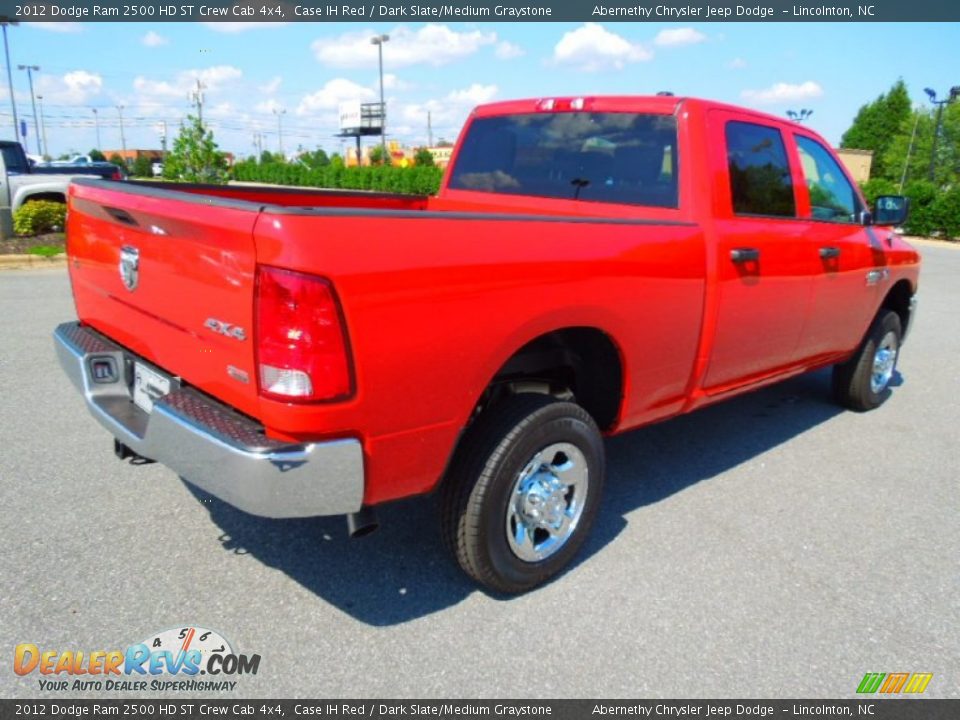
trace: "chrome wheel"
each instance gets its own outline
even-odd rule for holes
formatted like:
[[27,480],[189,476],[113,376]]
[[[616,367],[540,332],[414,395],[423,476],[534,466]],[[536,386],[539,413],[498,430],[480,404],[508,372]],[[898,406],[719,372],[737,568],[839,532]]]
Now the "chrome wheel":
[[891,379],[895,369],[898,353],[898,337],[893,331],[885,333],[874,354],[870,383],[871,391],[875,394],[879,394],[885,390]]
[[584,455],[575,445],[568,443],[554,443],[537,452],[527,463],[516,479],[508,503],[505,529],[510,548],[520,560],[531,563],[545,560],[563,547],[576,530],[585,506],[589,483],[588,467]]

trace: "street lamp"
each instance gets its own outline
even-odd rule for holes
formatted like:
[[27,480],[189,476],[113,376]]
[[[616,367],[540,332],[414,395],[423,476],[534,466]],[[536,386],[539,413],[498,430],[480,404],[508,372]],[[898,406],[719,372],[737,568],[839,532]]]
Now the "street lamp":
[[40,72],[40,67],[36,65],[25,65],[21,64],[17,66],[19,70],[26,70],[28,75],[28,80],[30,89],[34,120],[35,131],[37,136],[37,142],[38,152],[42,155],[44,154],[41,145],[39,129],[39,125],[37,117],[37,110],[32,81],[32,72]]
[[43,109],[43,96],[38,94],[37,99],[39,103],[41,136],[43,141],[44,155],[50,156],[49,146],[47,140],[45,128],[45,121]]
[[282,116],[287,113],[286,109],[280,108],[274,108],[273,113],[277,116],[278,122],[278,145],[280,154],[283,159],[284,155],[282,136]]
[[786,115],[792,120],[796,122],[801,123],[805,121],[809,117],[813,114],[813,110],[807,109],[802,109],[798,112],[793,110],[787,110]]
[[380,100],[381,110],[381,144],[383,161],[386,162],[388,157],[385,139],[385,120],[386,116],[384,94],[383,65],[383,44],[390,40],[389,35],[385,34],[381,34],[371,38],[371,43],[378,47],[379,69]]
[[935,177],[935,163],[938,141],[941,129],[943,109],[944,105],[948,104],[960,96],[960,86],[955,86],[950,89],[948,98],[941,100],[937,100],[937,94],[932,88],[925,88],[924,91],[929,97],[931,104],[938,106],[929,167],[929,178],[932,183]]
[[9,49],[7,37],[7,27],[13,25],[17,25],[17,22],[4,21],[0,23],[2,27],[8,80],[8,87],[10,98],[13,119],[14,131],[13,137],[15,141],[19,136],[19,123],[14,96],[12,77],[12,67],[10,61]]

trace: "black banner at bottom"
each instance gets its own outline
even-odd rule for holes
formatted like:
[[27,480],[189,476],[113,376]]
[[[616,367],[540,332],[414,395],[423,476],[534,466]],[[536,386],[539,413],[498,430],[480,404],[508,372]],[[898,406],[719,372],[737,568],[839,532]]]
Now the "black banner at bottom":
[[536,701],[516,700],[212,700],[0,700],[0,720],[16,718],[93,718],[108,717],[165,718],[226,718],[230,720],[259,718],[332,718],[336,720],[386,720],[397,718],[440,720],[482,717],[512,719],[541,717],[553,720],[575,720],[620,718],[641,719],[731,718],[738,720],[755,720],[759,718],[861,718],[865,720],[951,720],[960,717],[960,699],[891,699],[870,697],[856,700],[551,700]]

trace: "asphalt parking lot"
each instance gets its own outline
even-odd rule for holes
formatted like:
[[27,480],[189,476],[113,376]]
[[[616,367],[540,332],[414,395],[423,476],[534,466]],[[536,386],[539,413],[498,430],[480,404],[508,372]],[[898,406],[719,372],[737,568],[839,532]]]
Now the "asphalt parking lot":
[[[91,419],[55,360],[50,332],[74,316],[66,270],[0,272],[0,588],[0,696],[58,697],[39,691],[36,676],[17,678],[10,667],[15,644],[29,642],[48,649],[121,649],[165,628],[193,625],[219,630],[240,652],[261,654],[259,674],[241,678],[231,697],[832,697],[851,698],[865,672],[933,672],[926,696],[960,698],[960,386],[956,364],[960,353],[960,248],[925,243],[919,314],[900,361],[900,380],[889,403],[869,415],[843,412],[828,401],[828,373],[811,374],[712,408],[608,441],[610,475],[598,525],[576,567],[548,586],[519,598],[501,599],[473,588],[440,545],[432,498],[401,502],[381,511],[382,530],[366,539],[349,541],[341,517],[279,522],[253,518],[199,493],[160,465],[133,467],[114,459],[110,436]],[[131,696],[91,692],[90,697]]]

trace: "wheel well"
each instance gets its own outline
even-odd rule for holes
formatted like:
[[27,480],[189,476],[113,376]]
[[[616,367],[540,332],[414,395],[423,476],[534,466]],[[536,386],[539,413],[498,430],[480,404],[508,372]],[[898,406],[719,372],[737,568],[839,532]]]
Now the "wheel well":
[[911,310],[910,306],[913,293],[910,283],[906,280],[900,280],[892,287],[884,299],[881,307],[896,312],[900,318],[903,335],[905,335],[910,321]]
[[589,327],[573,327],[550,332],[527,343],[505,362],[486,389],[478,407],[480,411],[507,393],[532,391],[548,393],[564,399],[572,398],[590,414],[601,429],[611,428],[618,417],[623,387],[623,369],[619,351],[609,336],[601,330]]
[[53,192],[41,193],[33,194],[25,198],[22,205],[35,201],[50,201],[62,203],[66,202],[65,194]]

